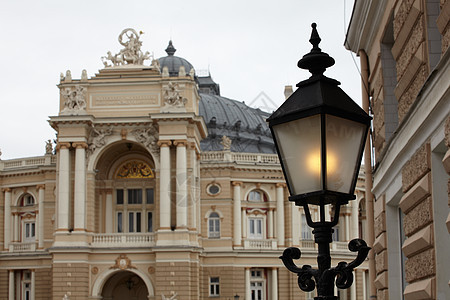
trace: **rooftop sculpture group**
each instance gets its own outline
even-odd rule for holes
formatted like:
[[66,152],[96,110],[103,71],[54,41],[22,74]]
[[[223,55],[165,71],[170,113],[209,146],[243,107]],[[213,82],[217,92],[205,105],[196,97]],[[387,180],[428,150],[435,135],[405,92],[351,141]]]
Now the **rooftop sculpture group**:
[[[150,54],[147,50],[144,54],[141,50],[142,43],[143,42],[139,40],[140,36],[143,32],[142,31],[138,34],[135,30],[131,28],[127,28],[122,31],[118,39],[120,44],[126,48],[120,50],[119,54],[112,55],[111,51],[107,51],[107,56],[102,57],[102,60],[105,67],[119,66],[128,65],[143,65],[144,61],[150,59]],[[112,64],[112,65],[107,61],[109,60]]]

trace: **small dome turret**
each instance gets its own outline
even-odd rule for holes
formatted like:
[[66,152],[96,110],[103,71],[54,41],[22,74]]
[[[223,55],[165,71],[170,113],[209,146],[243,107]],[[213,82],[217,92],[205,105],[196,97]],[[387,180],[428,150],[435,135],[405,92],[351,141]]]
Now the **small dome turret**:
[[165,50],[168,55],[169,56],[159,58],[158,61],[159,60],[161,71],[164,67],[168,67],[169,76],[178,76],[179,71],[181,66],[183,66],[187,75],[188,75],[193,68],[192,64],[187,61],[186,59],[179,57],[175,56],[176,49],[173,45],[172,41],[170,40],[168,45],[166,49]]

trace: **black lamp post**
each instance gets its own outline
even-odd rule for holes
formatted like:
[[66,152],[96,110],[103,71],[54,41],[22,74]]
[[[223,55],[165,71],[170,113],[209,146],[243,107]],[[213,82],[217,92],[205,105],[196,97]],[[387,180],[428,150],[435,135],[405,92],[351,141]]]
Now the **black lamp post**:
[[[298,285],[304,291],[313,291],[317,285],[317,296],[314,300],[335,300],[334,285],[336,278],[336,286],[341,289],[350,287],[353,281],[352,271],[364,261],[370,249],[362,239],[355,239],[349,242],[349,251],[358,252],[356,259],[350,263],[341,262],[335,267],[331,267],[330,246],[332,239],[333,228],[338,222],[340,207],[355,199],[354,192],[371,118],[339,87],[339,82],[323,75],[326,68],[334,65],[334,59],[322,51],[318,46],[321,40],[313,22],[310,42],[313,46],[312,50],[298,62],[298,67],[311,71],[312,77],[297,84],[298,89],[270,116],[268,120],[290,193],[289,200],[294,202],[298,206],[303,206],[308,224],[313,230],[315,241],[318,245],[318,270],[306,265],[300,268],[294,264],[293,259],[299,259],[301,255],[300,249],[291,247],[286,249],[281,257],[284,264],[290,271],[298,274]],[[318,205],[320,220],[312,221],[309,205]],[[327,218],[328,204],[334,209],[333,216]]]

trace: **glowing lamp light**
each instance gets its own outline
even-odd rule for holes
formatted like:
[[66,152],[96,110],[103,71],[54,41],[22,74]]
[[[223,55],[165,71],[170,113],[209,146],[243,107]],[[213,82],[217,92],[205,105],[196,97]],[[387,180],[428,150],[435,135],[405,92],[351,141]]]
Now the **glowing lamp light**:
[[315,33],[315,26],[310,41],[314,48],[297,63],[300,68],[307,69],[313,74],[310,78],[297,84],[298,89],[268,118],[269,124],[291,196],[290,200],[301,206],[305,202],[312,204],[346,203],[354,198],[354,193],[364,146],[366,139],[371,118],[338,86],[340,82],[322,75],[326,68],[334,64],[334,59],[322,52],[318,46],[320,39]]

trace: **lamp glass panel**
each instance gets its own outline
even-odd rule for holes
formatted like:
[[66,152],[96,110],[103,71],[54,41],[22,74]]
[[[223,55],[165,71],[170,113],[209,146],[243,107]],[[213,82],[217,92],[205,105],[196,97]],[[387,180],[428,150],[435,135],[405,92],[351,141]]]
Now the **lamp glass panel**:
[[330,115],[326,115],[326,136],[327,180],[327,190],[344,193],[352,193],[353,189],[352,185],[356,167],[359,167],[360,161],[358,161],[362,143],[364,143],[363,139],[366,128],[364,124]]
[[296,195],[322,190],[321,173],[321,129],[320,115],[313,116],[284,123],[273,126],[273,129],[284,168],[289,186],[291,192]]

